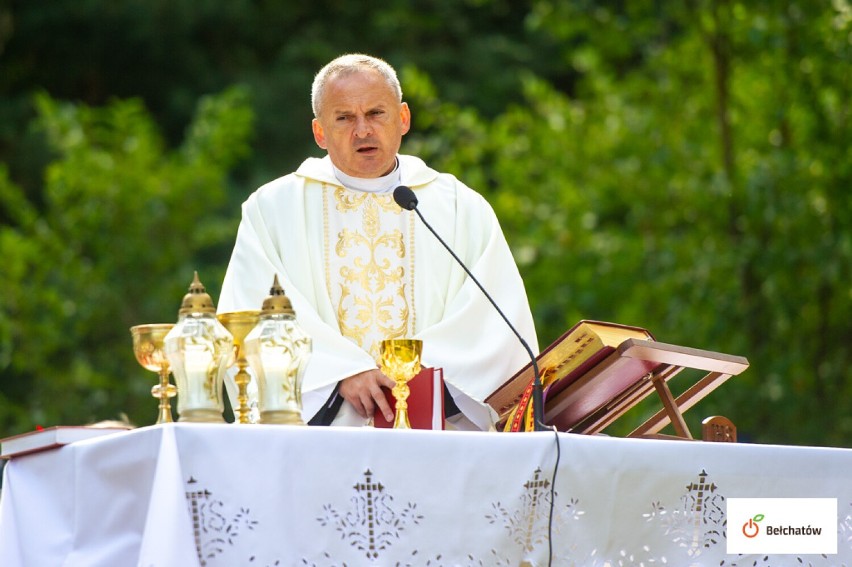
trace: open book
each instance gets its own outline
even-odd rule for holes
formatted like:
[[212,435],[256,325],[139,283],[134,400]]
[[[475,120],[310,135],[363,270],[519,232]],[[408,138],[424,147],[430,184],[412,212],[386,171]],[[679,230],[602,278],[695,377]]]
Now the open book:
[[92,425],[90,426],[56,426],[29,432],[13,436],[0,440],[0,458],[6,459],[59,447],[78,441],[129,430],[130,427],[113,426],[109,427]]
[[[545,399],[552,398],[616,350],[627,339],[655,340],[650,332],[642,328],[603,321],[581,320],[545,349],[537,358]],[[503,384],[485,400],[499,415],[499,423],[506,430],[515,431],[529,429],[531,424],[531,396],[534,372],[530,362]]]

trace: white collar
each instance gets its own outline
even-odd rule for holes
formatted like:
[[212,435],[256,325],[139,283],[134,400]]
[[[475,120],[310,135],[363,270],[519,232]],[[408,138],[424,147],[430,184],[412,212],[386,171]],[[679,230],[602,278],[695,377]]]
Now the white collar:
[[332,163],[334,174],[337,179],[345,188],[356,191],[374,193],[388,193],[392,191],[401,184],[401,178],[399,160],[397,159],[393,170],[389,173],[381,177],[375,178],[361,178],[348,175],[340,170]]

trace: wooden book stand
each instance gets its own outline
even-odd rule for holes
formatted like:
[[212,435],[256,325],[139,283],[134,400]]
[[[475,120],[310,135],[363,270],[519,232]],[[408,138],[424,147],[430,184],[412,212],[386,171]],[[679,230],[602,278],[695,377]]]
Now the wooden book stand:
[[[669,437],[658,433],[671,422],[678,439],[693,439],[682,415],[732,376],[740,374],[749,366],[748,360],[742,357],[640,339],[627,339],[610,355],[553,397],[545,400],[544,421],[562,431],[586,434],[597,434],[655,391],[661,400],[663,408],[632,432],[627,437]],[[669,389],[668,382],[686,367],[708,372],[676,398]]]

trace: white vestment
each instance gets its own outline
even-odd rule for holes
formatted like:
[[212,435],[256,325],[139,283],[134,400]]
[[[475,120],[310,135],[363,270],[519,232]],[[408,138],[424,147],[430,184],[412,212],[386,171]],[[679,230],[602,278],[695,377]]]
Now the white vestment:
[[[276,275],[295,309],[297,321],[313,340],[313,350],[303,379],[303,415],[306,422],[322,407],[339,380],[376,367],[376,343],[383,338],[414,338],[423,340],[422,364],[441,368],[456,405],[478,429],[489,429],[497,415],[482,401],[530,360],[527,352],[478,287],[414,213],[396,205],[391,194],[347,190],[335,176],[330,158],[308,158],[296,171],[262,186],[243,203],[241,223],[218,303],[218,312],[260,309]],[[484,198],[451,175],[438,173],[417,157],[399,155],[400,182],[412,188],[419,201],[418,210],[482,284],[537,355],[538,351],[536,334],[523,283],[494,212]],[[353,425],[365,422],[346,401],[333,424]]]

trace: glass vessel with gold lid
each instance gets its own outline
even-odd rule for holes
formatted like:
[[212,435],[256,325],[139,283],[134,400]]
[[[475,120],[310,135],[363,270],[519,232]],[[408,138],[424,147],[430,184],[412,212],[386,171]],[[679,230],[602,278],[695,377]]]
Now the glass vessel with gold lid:
[[180,421],[199,422],[224,422],[223,380],[227,368],[233,363],[234,351],[233,337],[217,318],[213,301],[201,283],[196,272],[188,292],[183,299],[177,323],[164,339],[165,351],[170,363],[177,387],[177,409]]
[[312,340],[298,324],[291,302],[280,285],[276,274],[269,296],[264,300],[258,323],[245,338],[246,357],[257,379],[258,393],[258,403],[261,423],[271,423],[304,425],[302,418],[301,383],[312,349]]

